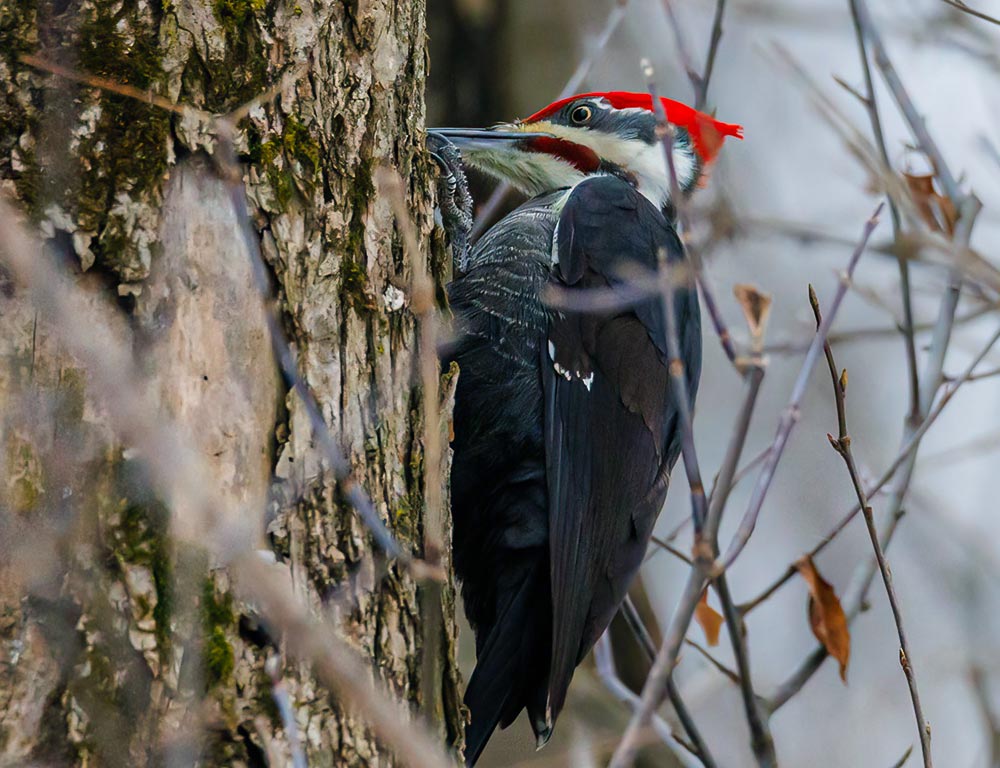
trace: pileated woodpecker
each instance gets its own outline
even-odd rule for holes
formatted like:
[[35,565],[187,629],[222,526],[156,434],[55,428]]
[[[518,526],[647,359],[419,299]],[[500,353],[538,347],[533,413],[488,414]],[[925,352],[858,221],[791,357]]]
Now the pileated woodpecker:
[[[612,619],[642,561],[680,449],[678,413],[668,371],[665,319],[661,299],[651,298],[609,311],[554,311],[539,294],[549,284],[570,292],[620,285],[638,270],[655,271],[661,250],[673,264],[685,257],[672,223],[671,184],[648,93],[587,93],[555,102],[525,120],[484,130],[438,129],[432,132],[457,146],[464,163],[507,181],[533,198],[501,220],[475,244],[448,291],[457,333],[442,357],[461,366],[454,411],[452,490],[454,560],[468,618],[476,634],[477,664],[464,697],[471,714],[465,757],[474,764],[496,726],[507,727],[526,707],[539,747],[549,739],[575,669]],[[662,99],[668,120],[674,125],[673,162],[680,191],[690,195],[727,136],[741,136],[741,127],[723,123],[682,104]],[[675,320],[690,397],[694,399],[701,368],[701,327],[696,289],[685,286],[675,288]]]

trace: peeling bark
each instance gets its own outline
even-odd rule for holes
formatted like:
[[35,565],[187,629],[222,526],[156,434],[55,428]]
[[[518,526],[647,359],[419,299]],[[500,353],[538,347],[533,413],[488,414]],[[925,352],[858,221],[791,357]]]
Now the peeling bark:
[[[388,204],[375,195],[373,170],[390,163],[408,180],[411,207],[424,247],[431,248],[430,170],[422,150],[425,37],[422,1],[267,3],[256,0],[186,0],[170,2],[76,0],[48,6],[17,0],[0,8],[0,189],[14,196],[53,245],[70,253],[77,284],[117,322],[121,342],[131,345],[163,412],[186,428],[218,484],[244,510],[246,537],[285,561],[297,590],[316,610],[332,615],[391,690],[431,716],[442,737],[457,743],[461,733],[452,585],[445,585],[442,654],[436,664],[421,664],[420,588],[407,574],[376,559],[368,531],[341,501],[300,404],[280,386],[235,220],[209,161],[214,139],[204,122],[33,71],[16,58],[27,52],[219,114],[261,94],[291,68],[304,67],[303,76],[240,123],[237,139],[251,207],[299,366],[374,503],[404,547],[420,555],[423,513],[420,395],[413,372],[416,350],[413,316],[397,299],[411,279]],[[171,514],[149,493],[142,469],[110,432],[85,372],[59,348],[56,332],[0,273],[0,446],[4,463],[0,500],[0,764],[165,765],[284,765],[287,748],[263,663],[275,649],[249,607],[230,598],[225,571],[171,544]],[[318,686],[307,668],[287,666],[285,674],[311,765],[389,765],[361,718]],[[444,264],[439,247],[431,264]]]

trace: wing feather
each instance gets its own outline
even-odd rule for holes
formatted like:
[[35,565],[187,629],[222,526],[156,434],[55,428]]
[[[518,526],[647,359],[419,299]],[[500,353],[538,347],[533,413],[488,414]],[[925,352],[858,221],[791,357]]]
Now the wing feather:
[[[546,338],[539,346],[544,394],[546,468],[549,502],[550,575],[553,606],[553,635],[548,714],[553,721],[562,707],[574,669],[610,621],[642,559],[656,517],[665,498],[667,473],[678,455],[677,418],[666,362],[666,340],[662,301],[652,299],[634,307],[605,313],[555,313],[550,316]],[[570,193],[560,216],[552,279],[566,289],[590,289],[623,283],[625,268],[656,269],[658,248],[666,248],[671,262],[683,257],[678,239],[662,214],[627,183],[614,177],[599,177],[582,182]],[[675,303],[693,398],[700,369],[700,323],[696,293],[679,288]]]

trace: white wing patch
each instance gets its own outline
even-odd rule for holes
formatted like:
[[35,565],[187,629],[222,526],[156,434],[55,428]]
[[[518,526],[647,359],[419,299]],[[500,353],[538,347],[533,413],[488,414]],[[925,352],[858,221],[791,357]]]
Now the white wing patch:
[[556,373],[567,381],[580,380],[589,392],[591,390],[594,378],[594,374],[592,371],[586,374],[580,371],[570,371],[563,366],[556,360],[557,354],[555,346],[553,342],[549,339],[548,344],[548,353],[554,369]]

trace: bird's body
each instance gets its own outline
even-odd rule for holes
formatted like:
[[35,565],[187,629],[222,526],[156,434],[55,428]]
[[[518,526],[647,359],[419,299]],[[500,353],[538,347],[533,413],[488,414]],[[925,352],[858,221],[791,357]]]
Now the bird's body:
[[[454,562],[469,620],[476,633],[477,664],[464,697],[472,717],[467,732],[467,760],[473,764],[496,726],[506,727],[525,708],[540,745],[549,738],[575,669],[611,621],[641,563],[680,448],[677,403],[669,377],[664,302],[656,296],[596,311],[581,305],[554,309],[543,301],[546,289],[572,299],[624,284],[627,275],[654,273],[661,253],[675,266],[684,258],[680,242],[663,212],[627,173],[588,173],[568,186],[543,191],[499,222],[474,246],[465,272],[447,290],[455,319],[455,340],[443,357],[458,362],[461,371],[455,398],[452,485]],[[674,321],[692,405],[701,366],[701,330],[695,287],[681,284],[674,292]]]

